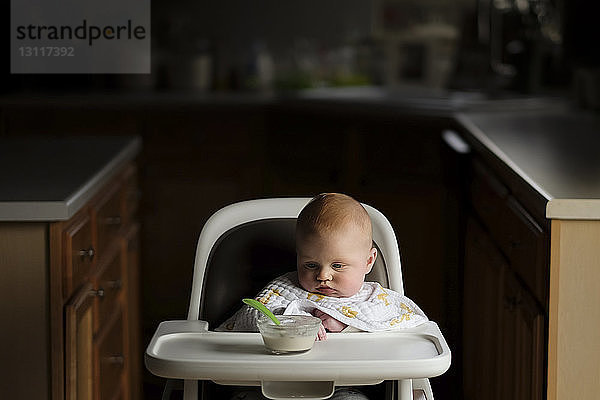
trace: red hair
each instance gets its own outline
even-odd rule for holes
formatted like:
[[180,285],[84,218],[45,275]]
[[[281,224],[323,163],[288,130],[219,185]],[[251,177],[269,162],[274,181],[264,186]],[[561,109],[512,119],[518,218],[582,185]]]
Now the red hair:
[[350,224],[354,226],[364,233],[371,244],[372,240],[372,228],[371,221],[367,212],[363,206],[356,200],[348,195],[337,193],[323,193],[314,197],[302,210],[299,215],[297,220],[296,231],[297,236],[312,234],[323,234],[347,228]]

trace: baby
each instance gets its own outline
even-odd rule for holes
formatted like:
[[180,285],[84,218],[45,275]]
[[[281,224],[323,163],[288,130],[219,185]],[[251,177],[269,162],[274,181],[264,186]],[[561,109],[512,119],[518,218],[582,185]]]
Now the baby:
[[[349,196],[341,194],[321,194],[314,198],[301,212],[298,218],[296,229],[297,269],[298,282],[303,289],[309,292],[331,297],[351,297],[358,293],[362,286],[365,276],[371,271],[377,256],[377,250],[373,247],[371,222],[368,213],[360,203]],[[318,335],[319,340],[326,339],[326,331],[340,332],[349,326],[318,309],[314,309],[313,314],[321,319],[322,323]]]
[[[316,340],[326,340],[327,332],[376,331],[413,327],[427,320],[423,312],[409,299],[374,282],[365,282],[365,277],[371,270],[377,258],[377,249],[373,246],[371,221],[366,210],[358,201],[347,195],[335,193],[325,193],[315,197],[303,208],[298,217],[296,227],[296,242],[297,262],[296,271],[285,274],[270,282],[255,298],[276,314],[309,314],[319,317],[322,323]],[[259,315],[258,311],[245,305],[216,329],[220,331],[258,331],[256,324]]]
[[[297,263],[296,270],[283,275],[270,282],[255,298],[276,314],[310,314],[320,318],[322,322],[316,340],[326,340],[328,332],[375,331],[413,327],[427,320],[422,311],[409,299],[374,282],[365,282],[365,277],[374,266],[378,253],[373,245],[371,220],[366,210],[358,201],[344,194],[328,193],[316,196],[303,208],[298,217],[296,227],[296,241]],[[216,330],[258,331],[256,324],[260,312],[248,306],[244,306]],[[364,388],[338,387],[331,399],[340,400],[369,400]],[[243,389],[231,399],[265,399],[261,395],[251,389]]]

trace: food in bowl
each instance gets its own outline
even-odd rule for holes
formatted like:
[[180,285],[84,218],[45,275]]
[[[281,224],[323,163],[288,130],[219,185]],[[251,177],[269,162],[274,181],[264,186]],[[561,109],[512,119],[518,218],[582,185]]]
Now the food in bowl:
[[258,319],[258,327],[263,339],[264,344],[266,348],[275,354],[283,354],[303,352],[310,350],[314,343],[321,321],[319,318],[306,315],[283,315],[278,317],[281,325],[276,325],[271,319],[263,315]]

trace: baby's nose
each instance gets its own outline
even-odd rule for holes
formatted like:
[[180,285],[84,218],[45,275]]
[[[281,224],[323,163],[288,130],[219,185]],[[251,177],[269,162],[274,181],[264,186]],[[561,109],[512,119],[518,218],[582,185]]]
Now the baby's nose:
[[331,280],[331,270],[330,272],[328,268],[321,268],[318,273],[317,278],[318,281],[322,281]]

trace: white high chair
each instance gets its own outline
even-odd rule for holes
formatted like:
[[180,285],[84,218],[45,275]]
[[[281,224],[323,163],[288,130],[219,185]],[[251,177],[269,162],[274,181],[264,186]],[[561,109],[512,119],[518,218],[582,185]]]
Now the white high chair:
[[[206,223],[200,235],[197,246],[190,303],[187,320],[161,322],[145,352],[145,365],[154,375],[184,380],[184,400],[198,400],[198,381],[211,381],[224,385],[261,386],[263,395],[272,399],[306,398],[323,399],[330,398],[337,386],[372,385],[391,380],[395,383],[385,388],[386,397],[404,400],[416,398],[434,400],[428,378],[443,374],[450,367],[451,355],[446,342],[435,322],[429,321],[415,328],[389,332],[330,333],[326,341],[316,342],[312,350],[304,354],[277,356],[265,352],[260,333],[215,332],[208,329],[217,326],[241,306],[241,297],[252,297],[273,278],[295,268],[295,220],[310,198],[275,198],[240,202],[223,208],[215,213]],[[392,226],[382,213],[370,206],[364,205],[372,220],[374,241],[379,253],[373,269],[366,279],[404,294],[399,251]]]

